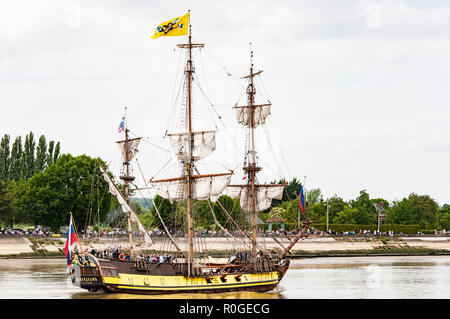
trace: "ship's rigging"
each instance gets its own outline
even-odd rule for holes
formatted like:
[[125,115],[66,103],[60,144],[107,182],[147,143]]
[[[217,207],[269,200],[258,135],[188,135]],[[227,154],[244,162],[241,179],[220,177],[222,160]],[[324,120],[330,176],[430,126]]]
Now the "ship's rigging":
[[[188,35],[186,43],[178,44],[178,48],[186,53],[184,72],[173,104],[181,107],[176,111],[172,110],[169,122],[173,123],[164,130],[163,140],[168,144],[170,150],[160,144],[157,148],[173,158],[162,166],[152,170],[157,172],[150,178],[146,178],[138,160],[138,151],[142,141],[157,145],[131,132],[125,119],[119,130],[124,132],[124,139],[116,142],[120,150],[122,167],[120,177],[123,187],[116,186],[106,168],[98,163],[103,176],[126,216],[129,244],[128,251],[115,248],[114,255],[95,252],[76,255],[71,262],[71,274],[73,282],[85,282],[82,287],[91,290],[101,288],[108,292],[125,291],[143,293],[237,291],[242,290],[265,291],[273,289],[283,277],[289,266],[289,259],[285,258],[289,251],[307,230],[309,223],[304,223],[300,233],[287,247],[276,241],[283,249],[282,254],[277,256],[275,251],[266,248],[264,241],[258,238],[258,214],[269,209],[273,199],[282,199],[285,182],[262,184],[258,178],[263,166],[257,152],[258,128],[265,127],[271,113],[271,101],[259,103],[256,98],[256,80],[262,71],[254,71],[253,52],[251,48],[249,74],[241,78],[248,82],[240,96],[245,92],[247,102],[234,106],[236,122],[245,129],[245,140],[232,139],[229,143],[238,151],[244,146],[245,151],[238,164],[232,169],[222,163],[220,170],[205,168],[206,159],[211,159],[217,148],[225,148],[227,144],[218,143],[221,130],[211,120],[199,121],[197,105],[194,100],[194,87],[196,87],[212,110],[226,133],[231,135],[216,107],[206,95],[197,76],[192,52],[205,49],[203,43],[193,42],[191,27],[185,32],[190,13],[159,25],[154,37],[162,36],[174,29],[177,35]],[[205,211],[210,213],[216,227],[226,233],[225,240],[233,245],[230,260],[223,262],[212,261],[204,238],[196,235],[196,219],[201,220]],[[131,198],[136,192],[148,191],[157,216],[168,237],[169,243],[154,240],[142,223],[132,206]],[[153,250],[158,246],[162,253],[158,259],[138,252],[133,236],[133,223],[142,234],[148,249]],[[245,182],[230,184],[234,173],[241,163]],[[131,163],[136,164],[145,186],[137,187]],[[166,24],[174,28],[167,31]],[[226,76],[234,78],[228,71]],[[156,113],[154,121],[159,117]]]
[[[205,200],[216,202],[220,195],[225,194],[238,199],[242,212],[248,216],[248,221],[251,226],[248,238],[239,239],[247,248],[251,246],[251,257],[255,257],[257,249],[263,249],[257,242],[258,231],[257,226],[258,213],[270,208],[272,199],[281,199],[286,184],[260,184],[256,174],[263,168],[257,165],[258,159],[255,147],[255,128],[264,125],[269,117],[272,103],[268,102],[259,104],[255,102],[256,91],[255,78],[261,74],[262,70],[254,72],[253,63],[253,50],[250,54],[251,60],[249,74],[243,77],[248,82],[246,87],[242,85],[247,96],[247,104],[234,106],[236,121],[247,129],[246,133],[244,163],[242,168],[248,178],[245,184],[230,184],[231,176],[236,168],[225,173],[201,174],[198,169],[196,163],[210,155],[216,148],[217,124],[214,130],[194,131],[193,126],[193,100],[192,96],[195,70],[192,55],[193,49],[204,49],[204,43],[192,43],[192,38],[189,34],[187,43],[179,44],[179,48],[187,51],[184,72],[185,76],[181,86],[183,87],[182,112],[178,112],[179,118],[176,124],[176,128],[184,127],[184,131],[171,133],[167,129],[163,137],[169,141],[172,151],[140,137],[129,138],[128,133],[132,134],[127,127],[125,131],[125,140],[117,142],[120,148],[123,159],[123,166],[121,178],[124,182],[124,197],[126,202],[131,191],[151,190],[172,202],[185,201],[188,242],[187,256],[191,267],[195,261],[194,244],[194,201]],[[145,180],[140,166],[139,168],[145,185],[141,187],[129,188],[135,178],[130,176],[130,164],[137,154],[140,141],[145,142],[176,156],[181,172],[179,177],[155,178],[172,160],[170,159],[151,179]],[[242,230],[245,226],[237,224],[219,201],[218,204],[222,214],[227,215],[226,219],[229,227]],[[207,97],[197,81],[196,85],[212,108],[227,133],[230,133],[214,105]],[[238,150],[237,141],[231,139],[234,148]],[[172,237],[171,242],[177,249],[181,250]],[[210,207],[215,224],[219,224],[217,219]],[[222,229],[233,237],[223,225],[217,225]],[[123,209],[129,215],[128,222],[134,221],[129,212]],[[170,233],[174,229],[165,225],[166,231]],[[130,231],[130,247],[134,247]],[[127,229],[132,230],[131,223]],[[227,77],[232,75],[227,72]],[[136,157],[135,162],[139,165]],[[162,221],[161,216],[157,217]]]

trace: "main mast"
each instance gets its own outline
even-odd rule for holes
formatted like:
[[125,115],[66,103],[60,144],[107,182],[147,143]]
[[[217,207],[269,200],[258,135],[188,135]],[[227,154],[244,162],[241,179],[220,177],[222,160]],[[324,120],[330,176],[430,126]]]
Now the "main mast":
[[186,185],[187,203],[188,225],[189,252],[188,255],[188,275],[192,270],[192,264],[194,256],[193,237],[193,229],[192,206],[191,178],[192,168],[192,151],[193,147],[192,124],[192,104],[191,87],[193,68],[192,60],[192,56],[191,25],[189,25],[188,48],[188,56],[186,73],[187,77],[188,85],[188,121],[187,121],[189,141],[189,156],[186,162]]
[[[215,150],[216,144],[215,130],[207,131],[194,131],[193,118],[193,111],[192,86],[195,70],[193,62],[192,49],[197,48],[203,48],[205,44],[199,43],[192,43],[192,29],[189,22],[189,26],[187,43],[178,44],[177,46],[182,49],[187,49],[187,59],[184,72],[186,77],[184,82],[185,92],[185,100],[183,100],[185,109],[184,131],[176,133],[167,133],[171,146],[181,163],[182,169],[181,176],[172,178],[160,179],[156,180],[152,178],[150,181],[157,194],[167,199],[172,203],[175,201],[182,201],[186,200],[186,209],[188,232],[188,242],[187,257],[188,261],[187,274],[189,276],[196,273],[193,268],[194,262],[194,240],[193,211],[193,200],[211,200],[215,201],[229,184],[233,170],[228,173],[210,174],[200,174],[195,166],[195,162],[205,158]],[[163,26],[159,32],[165,32],[167,25],[173,28],[165,33],[178,28],[183,30],[184,26],[180,22],[181,18],[177,18],[170,23]],[[184,34],[173,34],[176,35],[186,35]]]
[[204,46],[204,44],[192,44],[191,25],[189,24],[188,44],[179,44],[178,47],[188,49],[188,57],[185,72],[187,79],[187,86],[188,90],[187,95],[187,116],[186,127],[188,139],[188,148],[187,157],[184,159],[186,186],[187,214],[188,226],[188,240],[189,244],[188,251],[188,275],[192,274],[192,266],[194,258],[193,224],[193,215],[192,192],[192,184],[193,180],[192,175],[193,158],[194,138],[192,127],[192,81],[194,70],[192,58],[192,48],[200,48]]

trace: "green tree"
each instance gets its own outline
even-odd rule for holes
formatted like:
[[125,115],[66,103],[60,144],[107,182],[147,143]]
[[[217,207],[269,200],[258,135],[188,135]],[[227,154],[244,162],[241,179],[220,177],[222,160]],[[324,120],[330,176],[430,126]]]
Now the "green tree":
[[[275,200],[277,199],[272,200],[272,207],[281,205],[282,202],[284,202],[292,200],[296,198],[298,198],[298,193],[299,195],[302,186],[300,182],[294,177],[288,184],[285,188],[283,193],[282,200]],[[286,180],[283,179],[278,181],[278,185],[279,184],[287,184]],[[270,183],[272,184],[276,184],[277,182],[274,181]]]
[[53,155],[53,163],[57,162],[56,161],[60,156],[60,142],[57,142],[57,143],[54,150]]
[[358,224],[358,209],[347,206],[343,210],[337,213],[333,220],[334,225],[335,224]]
[[422,229],[432,229],[438,225],[438,215],[439,205],[428,195],[418,195],[414,193],[411,193],[408,198],[404,198],[400,201],[394,201],[387,215],[386,223],[399,224],[419,224]]
[[297,179],[295,176],[289,183],[286,187],[283,193],[283,201],[287,201],[295,199],[300,193],[300,192],[302,185]]
[[374,206],[372,201],[370,200],[369,195],[366,190],[360,190],[360,196],[357,197],[356,200],[350,200],[350,206],[358,211],[354,214],[355,224],[364,224],[366,225],[371,224],[376,224],[376,210]]
[[330,222],[334,220],[334,219],[337,215],[337,213],[342,211],[347,207],[349,206],[347,202],[345,202],[342,198],[337,196],[338,195],[334,195],[334,196],[328,199],[328,208],[329,220]]
[[323,201],[323,197],[320,188],[314,188],[316,189],[312,189],[307,192],[307,199],[309,203],[309,205],[312,205],[321,202],[319,201]]
[[35,172],[39,172],[44,170],[46,166],[47,162],[47,146],[46,139],[44,135],[41,135],[39,139],[38,144],[36,148],[35,168]]
[[[87,224],[88,213],[91,206],[95,205],[93,210],[98,212],[101,221],[111,209],[112,200],[107,183],[103,178],[95,160],[85,155],[74,157],[65,153],[55,163],[42,172],[38,172],[26,181],[16,183],[15,192],[13,203],[22,218],[27,220],[35,225],[49,226],[54,231],[58,231],[60,226],[67,225],[69,212],[72,212],[79,229]],[[91,191],[95,180],[95,191]]]
[[450,205],[448,204],[444,204],[439,210],[439,224],[443,229],[450,230]]
[[11,152],[10,169],[10,174],[9,179],[14,181],[18,181],[23,175],[22,157],[23,157],[22,139],[19,135],[15,140],[12,146]]
[[[282,216],[286,221],[288,223],[298,223],[298,218],[301,213],[300,207],[299,204],[298,195],[297,198],[287,201],[282,202],[281,206],[284,210],[284,212]],[[306,218],[303,215],[302,219]],[[306,214],[306,211],[304,211],[304,214]]]
[[414,193],[410,194],[408,199],[410,200],[415,211],[417,215],[418,224],[422,226],[420,227],[431,229],[437,226],[438,220],[438,211],[439,207],[436,201],[428,195],[420,195]]
[[[153,225],[159,229],[164,229],[161,220],[162,219],[166,225],[170,222],[172,207],[172,205],[169,200],[164,198],[159,195],[156,195],[154,199],[154,206],[152,207],[151,212],[155,217],[155,225]],[[157,208],[159,213],[161,217],[161,219],[159,218],[156,209]]]
[[282,217],[286,214],[286,210],[284,208],[280,207],[273,207],[268,214],[268,218],[284,218]]
[[11,205],[11,200],[10,196],[7,191],[7,189],[6,182],[2,181],[0,181],[0,223],[4,225],[10,225],[11,229],[12,228],[14,223],[14,218],[13,209]]
[[151,209],[147,209],[146,207],[150,205],[151,205],[151,199],[140,199],[136,200],[134,198],[132,202],[134,206],[135,208],[136,206],[136,212],[141,222],[146,229],[149,229],[153,227],[155,222],[155,217],[158,218],[158,217],[152,214]]
[[47,166],[54,163],[53,152],[54,152],[54,148],[55,146],[54,141],[49,141],[48,146],[48,152],[47,156],[46,161]]
[[1,140],[0,145],[0,179],[4,181],[8,181],[9,177],[10,159],[10,139],[9,135],[5,134]]
[[[207,228],[211,228],[212,224],[214,224],[214,222],[208,202],[205,200],[201,200],[203,201],[194,201],[194,216],[193,214],[194,222],[194,227],[203,229]],[[215,204],[216,203],[211,203],[211,207],[213,208]]]
[[[241,212],[240,203],[240,199],[234,199],[226,195],[221,195],[218,200],[230,215],[233,220],[242,228],[246,227],[248,223],[246,218],[246,214],[243,212]],[[218,203],[214,203],[213,207],[215,214],[221,225],[230,230],[236,230],[237,227],[234,224],[226,215],[219,206]]]
[[23,162],[23,177],[24,179],[28,179],[34,175],[35,169],[35,147],[34,134],[31,132],[26,136],[24,145]]
[[394,201],[392,206],[389,211],[386,218],[385,223],[392,224],[417,224],[417,216],[411,202],[407,198],[403,198],[403,200],[399,201]]
[[[326,210],[327,212],[326,201],[322,201],[324,200],[318,202],[311,205],[310,206],[310,218],[313,222],[318,223],[326,223]],[[329,218],[329,221],[333,220]]]

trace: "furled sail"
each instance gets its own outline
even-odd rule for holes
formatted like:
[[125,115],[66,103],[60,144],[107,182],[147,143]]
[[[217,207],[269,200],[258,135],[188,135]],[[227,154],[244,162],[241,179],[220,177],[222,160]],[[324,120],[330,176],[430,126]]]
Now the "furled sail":
[[[282,200],[283,191],[286,185],[274,184],[269,184],[267,185],[255,185],[255,192],[256,196],[255,205],[255,212],[263,211],[267,209],[271,206],[272,199]],[[251,206],[249,193],[250,191],[250,185],[230,185],[226,188],[224,193],[228,195],[233,198],[240,198],[240,203],[241,209],[246,212],[251,211]]]
[[[254,113],[253,128],[259,125],[265,124],[266,119],[270,114],[270,108],[271,104],[262,104],[258,105],[253,105]],[[238,123],[242,124],[242,125],[250,127],[250,106],[235,106],[236,112],[236,116]]]
[[[192,190],[192,199],[205,200],[209,199],[214,202],[215,202],[229,184],[231,178],[232,172],[228,173],[209,175],[193,175],[191,184]],[[187,198],[186,193],[186,176],[177,178],[162,180],[150,181],[155,189],[156,193],[162,197],[167,199],[171,202],[183,200]]]
[[[203,131],[199,132],[192,132],[193,140],[192,156],[196,160],[202,159],[206,157],[215,150],[216,146],[216,142],[215,135],[216,131]],[[171,145],[173,149],[177,154],[180,159],[185,159],[189,157],[189,144],[190,142],[189,133],[177,133],[173,134],[166,134],[169,136]]]
[[133,139],[128,139],[127,143],[125,140],[117,142],[122,155],[125,160],[126,158],[127,148],[128,150],[128,161],[131,161],[134,157],[138,151],[138,146],[140,142],[141,138],[137,138]]
[[103,169],[102,165],[99,165],[100,169],[102,172],[104,179],[108,182],[109,188],[110,193],[114,195],[118,200],[118,201],[121,206],[124,213],[129,213],[132,221],[138,224],[139,229],[144,235],[144,239],[147,246],[150,246],[153,242],[151,238],[139,219],[137,215],[129,205],[126,201],[121,192],[117,188],[106,171]]

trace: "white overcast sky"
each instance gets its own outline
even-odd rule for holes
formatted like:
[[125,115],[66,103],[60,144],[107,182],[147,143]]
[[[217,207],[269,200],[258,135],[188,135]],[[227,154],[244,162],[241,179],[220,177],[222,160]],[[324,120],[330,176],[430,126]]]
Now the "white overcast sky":
[[[117,127],[127,105],[129,127],[159,146],[170,119],[179,53],[173,50],[183,37],[150,38],[159,23],[184,14],[190,8],[194,39],[207,44],[195,62],[199,79],[206,79],[203,86],[226,128],[218,131],[235,137],[234,141],[218,140],[217,148],[229,152],[244,145],[235,135],[240,132],[232,111],[241,90],[239,77],[248,74],[250,41],[255,53],[255,68],[264,70],[259,91],[272,102],[272,116],[266,128],[274,144],[264,146],[265,130],[257,135],[261,161],[273,169],[263,168],[269,181],[271,172],[280,171],[288,179],[297,176],[310,188],[320,187],[326,197],[336,194],[346,199],[356,198],[363,188],[373,197],[382,197],[390,201],[408,196],[412,192],[430,195],[441,204],[450,202],[450,1],[369,1],[233,1],[78,1],[74,0],[8,1],[0,0],[0,69],[1,135],[24,136],[30,131],[61,142],[63,154],[99,156],[107,162],[118,162],[115,141],[119,139]],[[138,160],[145,163],[145,174],[151,177],[167,159],[167,155],[145,142]],[[233,169],[239,164],[227,155],[226,166]],[[200,105],[201,94],[197,92],[196,98]],[[276,159],[268,161],[270,152]],[[237,169],[238,179],[244,173]]]

